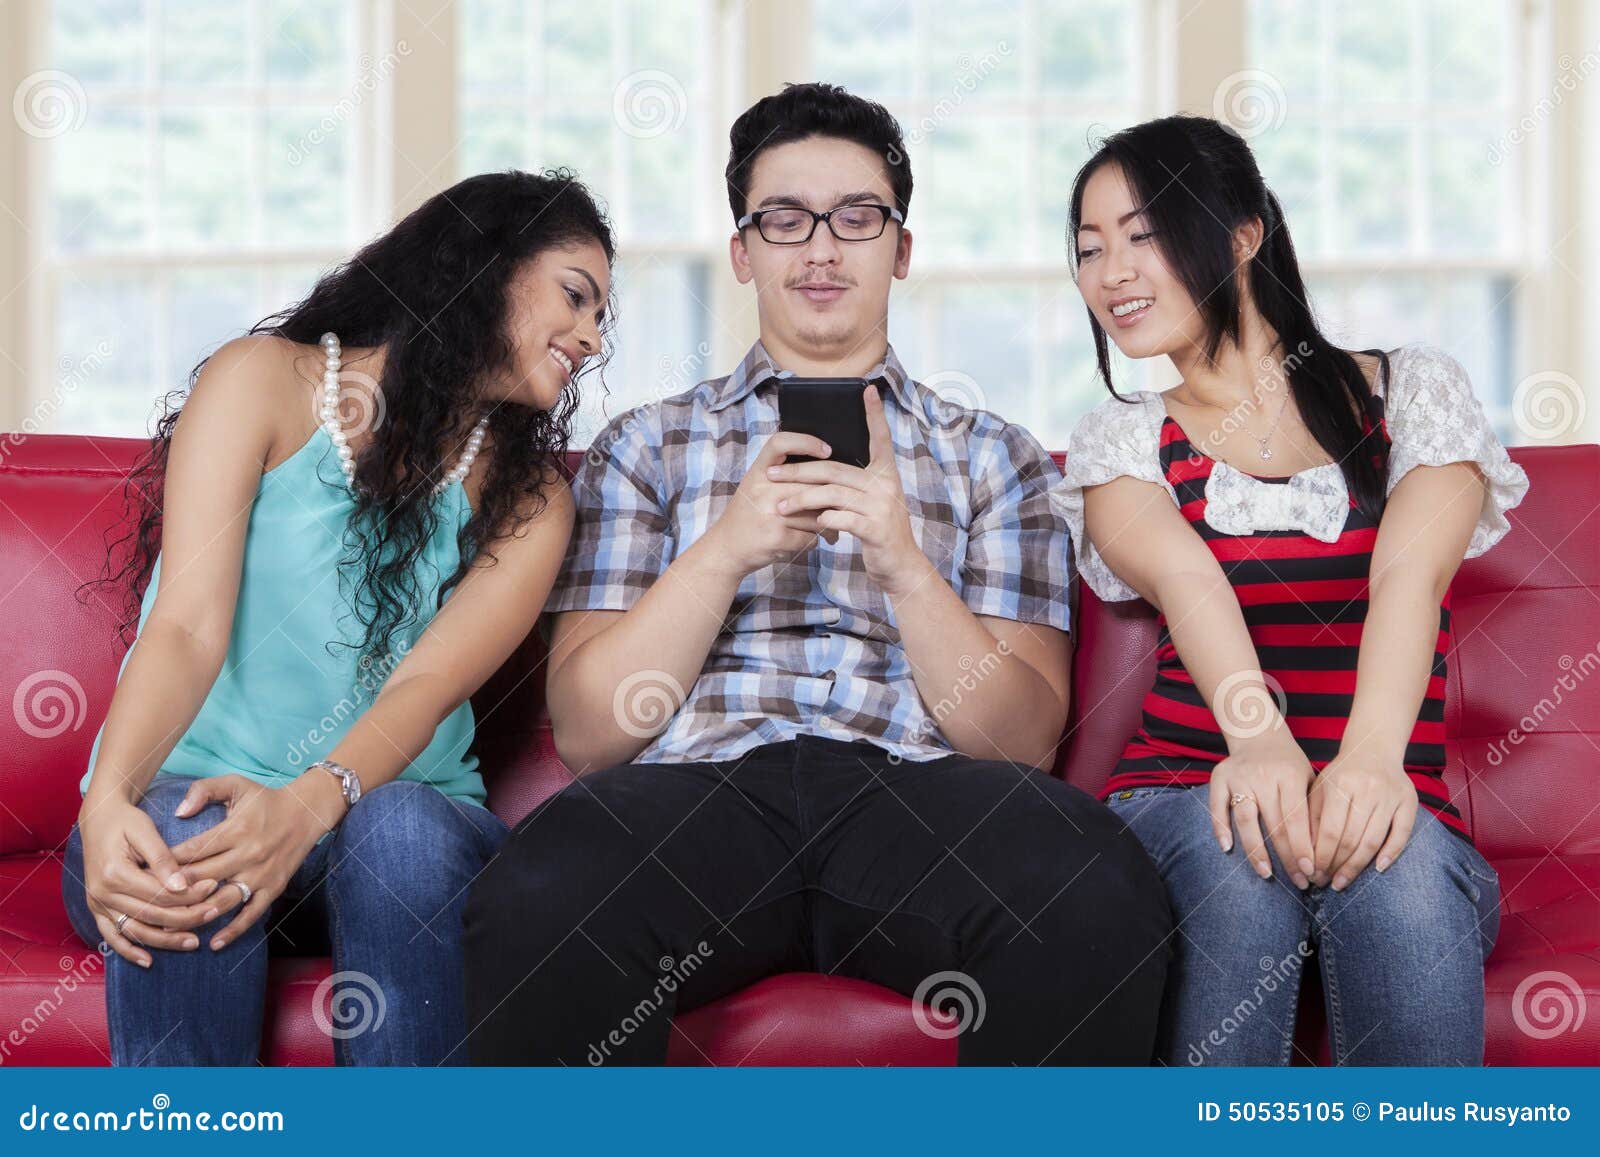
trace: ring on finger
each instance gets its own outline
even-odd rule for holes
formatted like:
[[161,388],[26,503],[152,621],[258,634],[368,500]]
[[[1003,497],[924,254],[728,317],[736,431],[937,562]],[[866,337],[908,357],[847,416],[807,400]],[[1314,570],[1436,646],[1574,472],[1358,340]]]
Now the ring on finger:
[[241,907],[249,904],[253,895],[253,890],[242,880],[234,879],[227,881],[238,888],[242,896]]
[[122,913],[115,918],[114,925],[116,931],[118,935],[125,935],[124,930],[126,924],[130,917],[130,913]]
[[1255,797],[1249,793],[1242,793],[1236,792],[1231,795],[1230,805],[1236,807],[1245,802],[1255,803]]

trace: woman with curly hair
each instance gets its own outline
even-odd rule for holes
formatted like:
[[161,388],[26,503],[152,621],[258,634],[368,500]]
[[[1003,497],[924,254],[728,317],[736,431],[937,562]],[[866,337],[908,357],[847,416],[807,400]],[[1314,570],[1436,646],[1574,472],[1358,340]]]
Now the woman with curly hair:
[[[124,585],[136,634],[80,787],[84,800],[67,847],[64,895],[76,932],[108,946],[107,1010],[114,1065],[256,1064],[268,971],[268,931],[289,913],[325,929],[336,978],[361,987],[333,993],[338,1064],[432,1065],[465,1059],[460,913],[469,885],[508,831],[486,807],[469,698],[532,628],[563,558],[573,507],[558,467],[578,401],[576,377],[600,365],[614,246],[610,227],[584,187],[565,171],[475,176],[434,197],[319,281],[306,299],[223,346],[195,369],[186,397],[172,400],[127,488],[135,524],[120,571],[104,580]],[[341,1001],[367,1003],[361,1026],[342,1024]]]

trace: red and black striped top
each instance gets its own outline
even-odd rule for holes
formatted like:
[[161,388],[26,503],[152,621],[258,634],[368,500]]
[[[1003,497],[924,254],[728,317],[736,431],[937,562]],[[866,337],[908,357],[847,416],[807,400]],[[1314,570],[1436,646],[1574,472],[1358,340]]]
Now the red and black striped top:
[[[1368,576],[1379,524],[1352,501],[1338,540],[1326,543],[1300,530],[1264,530],[1242,536],[1221,532],[1205,522],[1206,483],[1217,462],[1195,448],[1172,416],[1164,417],[1159,441],[1161,468],[1185,516],[1220,563],[1238,599],[1263,672],[1277,696],[1289,729],[1316,772],[1335,757],[1353,704],[1359,647],[1368,605]],[[1179,659],[1163,616],[1159,618],[1156,681],[1143,701],[1141,726],[1130,740],[1100,798],[1139,786],[1207,784],[1212,768],[1228,754],[1223,732]],[[1444,709],[1450,618],[1448,593],[1442,605],[1429,685],[1403,757],[1403,765],[1423,805],[1452,831],[1470,842],[1470,836],[1442,778],[1445,761]],[[1386,455],[1389,441],[1381,396],[1375,395],[1363,426],[1370,432],[1376,423]],[[1287,484],[1288,477],[1250,476],[1264,483]]]

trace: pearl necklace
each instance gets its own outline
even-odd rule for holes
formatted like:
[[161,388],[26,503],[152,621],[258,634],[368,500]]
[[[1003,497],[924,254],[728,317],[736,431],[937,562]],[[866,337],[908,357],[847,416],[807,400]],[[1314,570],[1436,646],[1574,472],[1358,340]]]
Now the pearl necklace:
[[[320,423],[335,445],[347,486],[353,491],[355,473],[354,454],[341,427],[338,412],[340,371],[342,363],[342,351],[339,338],[329,331],[321,336],[325,362],[322,383],[322,402],[319,413]],[[481,448],[489,419],[486,414],[476,424],[469,436],[467,446],[454,467],[432,488],[435,495],[442,493],[451,483],[464,480]]]

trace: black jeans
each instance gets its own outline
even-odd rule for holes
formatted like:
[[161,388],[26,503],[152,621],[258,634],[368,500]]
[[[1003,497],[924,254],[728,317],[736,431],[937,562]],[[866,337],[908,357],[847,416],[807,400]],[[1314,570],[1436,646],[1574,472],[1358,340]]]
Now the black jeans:
[[804,736],[719,763],[623,765],[586,776],[540,806],[517,825],[468,898],[464,920],[470,1060],[477,1064],[660,1064],[666,1057],[671,1018],[778,972],[814,971],[859,978],[910,995],[935,972],[962,972],[986,1009],[957,1039],[961,1064],[1144,1064],[1151,1060],[1174,923],[1164,885],[1143,847],[1100,802],[1042,772],[957,756],[921,763],[894,759],[870,744]]

